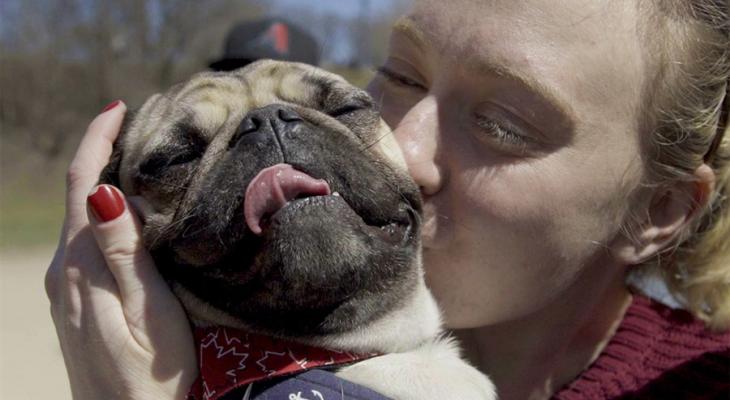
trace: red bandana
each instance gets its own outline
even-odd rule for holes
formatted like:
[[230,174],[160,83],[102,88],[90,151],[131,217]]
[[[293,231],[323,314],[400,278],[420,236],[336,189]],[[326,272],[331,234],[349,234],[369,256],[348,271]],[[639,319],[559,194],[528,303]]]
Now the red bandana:
[[214,327],[210,328],[196,328],[194,334],[198,356],[200,373],[188,395],[187,400],[216,400],[232,390],[253,382],[273,377],[286,375],[322,366],[345,364],[375,356],[376,354],[358,354],[315,347],[250,333],[232,328]]

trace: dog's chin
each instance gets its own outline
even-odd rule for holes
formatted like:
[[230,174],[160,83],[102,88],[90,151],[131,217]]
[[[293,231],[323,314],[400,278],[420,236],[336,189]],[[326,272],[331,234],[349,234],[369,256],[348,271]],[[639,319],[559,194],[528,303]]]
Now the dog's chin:
[[176,255],[176,268],[166,270],[166,277],[180,285],[204,302],[230,316],[244,325],[260,331],[291,335],[307,335],[343,332],[375,319],[394,306],[400,296],[388,294],[409,290],[417,278],[415,258],[418,250],[418,218],[416,213],[406,205],[388,220],[374,221],[364,212],[359,213],[352,209],[342,195],[304,197],[291,201],[264,220],[262,235],[245,234],[226,255],[216,257],[220,262],[205,266],[185,267],[184,253]]

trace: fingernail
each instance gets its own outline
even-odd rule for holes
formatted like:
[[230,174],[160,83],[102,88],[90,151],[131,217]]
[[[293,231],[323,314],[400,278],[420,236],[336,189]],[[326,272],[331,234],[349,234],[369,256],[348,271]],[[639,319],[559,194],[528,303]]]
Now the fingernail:
[[120,216],[123,212],[125,208],[124,200],[123,199],[118,192],[108,185],[98,185],[95,190],[88,195],[87,202],[95,218],[102,222],[108,222]]
[[101,113],[107,112],[108,111],[114,108],[120,104],[121,102],[121,100],[115,100],[104,107]]

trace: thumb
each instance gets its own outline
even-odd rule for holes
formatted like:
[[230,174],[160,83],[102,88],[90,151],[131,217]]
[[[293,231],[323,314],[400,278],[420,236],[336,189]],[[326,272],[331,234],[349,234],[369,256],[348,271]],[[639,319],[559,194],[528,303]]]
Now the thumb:
[[[92,231],[118,286],[124,314],[131,331],[141,346],[153,353],[158,344],[154,339],[155,332],[160,332],[155,323],[176,325],[183,324],[187,329],[187,321],[181,307],[157,269],[149,253],[143,246],[140,221],[131,211],[122,193],[112,185],[99,185],[88,195],[87,202]],[[174,328],[168,325],[167,329]]]

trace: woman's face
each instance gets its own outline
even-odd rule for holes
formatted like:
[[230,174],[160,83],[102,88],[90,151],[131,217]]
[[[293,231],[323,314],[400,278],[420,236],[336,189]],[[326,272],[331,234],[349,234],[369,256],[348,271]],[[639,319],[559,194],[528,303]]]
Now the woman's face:
[[610,250],[625,218],[627,197],[641,178],[638,110],[648,68],[644,63],[637,21],[641,15],[631,2],[584,0],[523,0],[459,1],[418,0],[411,13],[398,22],[392,35],[389,57],[371,85],[371,92],[382,104],[383,117],[392,126],[426,202],[423,243],[427,281],[445,311],[448,326],[466,328],[497,323],[533,313],[580,283],[623,272],[611,261]]

